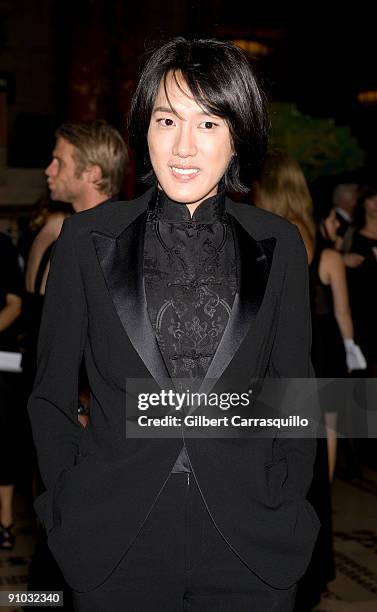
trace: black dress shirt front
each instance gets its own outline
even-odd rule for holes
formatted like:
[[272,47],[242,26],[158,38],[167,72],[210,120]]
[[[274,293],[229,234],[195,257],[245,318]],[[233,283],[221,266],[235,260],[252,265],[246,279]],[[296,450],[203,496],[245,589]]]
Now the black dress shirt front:
[[[159,189],[149,210],[147,219],[144,250],[144,277],[148,312],[162,356],[171,377],[176,380],[187,379],[199,386],[207,371],[221,340],[229,318],[237,287],[237,279],[235,247],[231,227],[225,209],[225,196],[224,191],[203,201],[196,209],[192,217],[186,205],[171,200]],[[172,471],[190,471],[184,446]]]

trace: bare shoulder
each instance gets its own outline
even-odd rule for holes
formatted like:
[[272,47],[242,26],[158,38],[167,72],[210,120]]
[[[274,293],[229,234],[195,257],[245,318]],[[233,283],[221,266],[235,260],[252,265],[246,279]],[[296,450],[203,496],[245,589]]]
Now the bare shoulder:
[[319,274],[325,284],[329,283],[344,276],[345,274],[345,264],[342,255],[334,249],[328,248],[323,250],[321,256]]
[[322,255],[323,262],[330,266],[334,268],[344,268],[345,265],[344,262],[342,254],[337,251],[334,249],[327,248],[323,250]]

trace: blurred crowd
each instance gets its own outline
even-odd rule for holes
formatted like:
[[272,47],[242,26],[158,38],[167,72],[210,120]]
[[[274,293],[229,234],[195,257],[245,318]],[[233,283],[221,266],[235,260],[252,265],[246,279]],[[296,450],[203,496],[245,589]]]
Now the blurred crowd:
[[[20,235],[16,246],[6,234],[0,234],[0,427],[2,439],[0,445],[0,549],[11,550],[16,546],[13,510],[14,485],[22,481],[33,499],[44,491],[25,406],[35,378],[38,335],[51,255],[66,217],[116,198],[120,190],[127,161],[126,147],[119,133],[103,121],[90,124],[65,124],[56,132],[56,144],[46,175],[50,195],[41,199],[27,227]],[[377,189],[372,185],[345,183],[337,184],[331,197],[313,199],[302,170],[297,162],[280,152],[268,155],[252,191],[254,204],[283,217],[296,225],[305,245],[308,258],[313,336],[312,359],[316,375],[322,378],[377,377],[377,327],[375,320],[377,309]],[[332,549],[330,489],[336,467],[338,452],[336,434],[337,411],[330,402],[322,416],[328,433],[327,439],[319,440],[314,478],[309,497],[321,520],[322,528],[312,560],[299,591],[297,609],[309,611],[334,575],[334,557]],[[29,573],[29,588],[34,590],[62,588],[63,579],[48,549],[43,531],[36,518],[36,547]],[[90,394],[83,365],[80,379],[77,412],[79,422],[85,427],[90,416]],[[13,353],[22,354],[20,372],[10,365]],[[350,471],[357,469],[357,454],[351,447]]]
[[[377,326],[375,320],[377,309],[377,189],[373,186],[347,182],[336,185],[331,197],[312,197],[302,169],[297,162],[284,154],[270,154],[264,164],[259,178],[254,185],[254,200],[256,205],[283,217],[296,225],[306,247],[309,270],[309,285],[312,321],[312,362],[317,378],[342,380],[349,378],[377,377]],[[337,425],[340,417],[339,404],[347,402],[347,386],[329,383],[321,397],[321,417],[328,438],[318,438],[313,480],[308,496],[321,522],[321,528],[307,572],[299,584],[296,606],[297,610],[309,610],[319,602],[321,593],[326,592],[327,584],[336,576],[332,536],[331,485],[337,464],[343,459],[343,475],[350,478],[359,475],[362,464],[367,463],[377,467],[375,440],[352,440],[352,432],[339,449],[337,442]]]

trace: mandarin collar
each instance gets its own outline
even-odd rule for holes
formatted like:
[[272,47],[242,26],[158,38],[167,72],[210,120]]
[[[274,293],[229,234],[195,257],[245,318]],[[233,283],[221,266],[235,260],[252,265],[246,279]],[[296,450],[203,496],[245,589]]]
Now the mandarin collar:
[[150,203],[150,211],[154,220],[180,222],[203,223],[212,223],[216,221],[227,221],[227,216],[225,210],[225,191],[223,190],[213,196],[206,198],[195,210],[192,217],[188,208],[184,203],[177,202],[171,199],[160,189],[156,188],[155,194]]

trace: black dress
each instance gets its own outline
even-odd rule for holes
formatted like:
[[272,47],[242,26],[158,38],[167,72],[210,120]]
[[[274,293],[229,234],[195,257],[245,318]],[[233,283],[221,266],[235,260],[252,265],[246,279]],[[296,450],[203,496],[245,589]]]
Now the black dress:
[[[314,508],[321,522],[321,526],[311,560],[306,572],[299,582],[295,608],[295,612],[307,612],[320,602],[321,593],[327,591],[327,584],[335,578],[335,565],[332,536],[331,496],[329,479],[327,441],[325,437],[317,440],[317,450],[313,473],[313,480],[307,498]],[[328,245],[318,236],[316,249],[309,271],[310,290],[312,317],[312,361],[317,378],[341,378],[346,376],[345,350],[342,339],[334,314],[331,287],[322,283],[319,274],[319,265],[322,252]],[[320,396],[321,405],[323,412],[332,411],[336,405],[335,396],[339,390],[335,380],[335,384],[326,386]],[[322,425],[324,425],[324,417],[322,413]]]
[[26,392],[27,397],[30,395],[32,388],[36,372],[37,356],[37,345],[43,307],[44,295],[40,293],[40,289],[45,271],[50,259],[52,250],[55,243],[55,240],[43,253],[37,272],[34,285],[34,292],[25,291],[23,298],[22,318],[24,331],[23,338],[23,350],[22,365],[24,382],[23,382]]
[[[20,411],[19,382],[20,374],[8,372],[0,372],[0,430],[1,434],[0,451],[0,485],[9,485],[15,483],[18,470],[17,458],[19,454],[17,451],[19,439],[18,432],[19,417]],[[22,295],[22,276],[18,261],[17,252],[10,239],[5,234],[0,234],[0,312],[6,305],[6,294]],[[6,329],[0,332],[0,351],[18,351],[17,336],[18,329],[16,321]]]
[[355,268],[347,268],[347,278],[349,286],[350,296],[350,302],[355,331],[355,337],[365,356],[368,364],[368,370],[364,373],[370,376],[377,376],[377,326],[376,322],[377,304],[377,257],[374,252],[377,251],[377,240],[368,238],[356,231],[353,236],[350,252],[357,253],[364,256],[364,262],[359,266]]
[[[319,266],[322,253],[327,244],[319,239],[319,243],[316,249],[313,260],[310,266],[310,290],[312,321],[312,362],[317,378],[342,378],[347,375],[346,358],[343,340],[334,313],[334,306],[331,287],[323,283],[319,276]],[[328,410],[332,410],[331,403]]]

